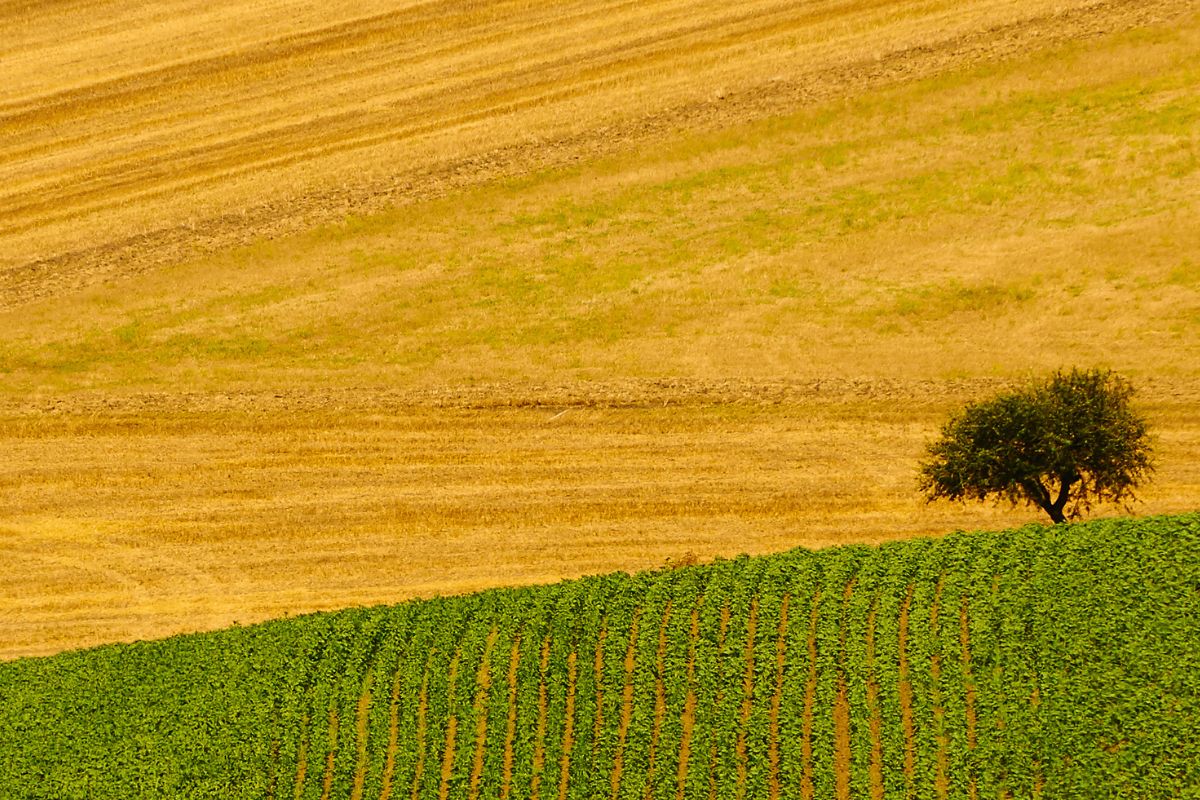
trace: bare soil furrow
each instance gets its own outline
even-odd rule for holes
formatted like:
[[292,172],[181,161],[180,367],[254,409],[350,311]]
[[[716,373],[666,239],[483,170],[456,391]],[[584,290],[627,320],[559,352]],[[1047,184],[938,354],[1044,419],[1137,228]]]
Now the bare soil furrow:
[[372,697],[371,674],[369,671],[356,707],[355,725],[356,743],[356,757],[354,777],[350,796],[351,800],[362,800],[365,788],[366,777],[369,764],[369,714]]
[[768,773],[768,788],[770,800],[779,800],[783,791],[780,778],[780,716],[782,704],[786,661],[788,629],[788,614],[791,596],[785,593],[781,599],[777,632],[775,667],[775,679],[769,714]]
[[[709,747],[707,768],[709,779],[709,800],[717,800],[718,794],[717,768],[719,753],[717,741],[714,737]],[[717,654],[723,653],[732,616],[730,605],[724,605],[721,610],[717,639]],[[719,685],[715,697],[714,707],[710,710],[711,718],[716,720],[726,700],[726,693],[724,685]]]
[[514,747],[518,717],[517,698],[521,638],[519,634],[514,639],[511,649],[509,667],[507,675],[507,700],[508,700],[502,769],[502,780],[500,794],[501,800],[508,800],[511,794],[514,762]]
[[688,772],[691,760],[692,739],[696,722],[696,711],[698,702],[695,667],[697,642],[699,638],[700,618],[700,611],[703,600],[701,596],[693,608],[690,621],[686,670],[687,691],[680,719],[681,734],[676,783],[676,800],[684,800]]
[[334,777],[334,772],[338,750],[339,732],[339,716],[336,707],[331,706],[328,713],[328,748],[325,759],[325,768],[322,783],[322,789],[321,800],[331,800]]
[[[939,800],[947,800],[950,786],[949,765],[949,739],[946,726],[944,702],[941,682],[942,676],[942,656],[939,650],[935,650],[930,657],[931,700],[933,713],[934,737],[936,743],[934,789]],[[936,641],[939,631],[939,619],[943,585],[943,578],[939,578],[930,610],[929,631],[932,638]]]
[[546,735],[549,703],[547,682],[550,663],[551,641],[548,636],[542,642],[539,660],[539,684],[536,728],[535,732],[530,800],[538,800],[544,771],[546,748]]
[[568,794],[571,765],[571,758],[575,742],[575,716],[576,700],[577,652],[573,649],[567,659],[567,694],[564,715],[564,731],[560,749],[558,800],[567,800]]
[[604,721],[604,647],[607,636],[607,616],[602,618],[593,661],[593,672],[595,689],[595,708],[591,744],[591,763],[596,765],[600,747]]
[[[976,685],[971,663],[969,612],[969,603],[967,595],[963,594],[961,598],[959,619],[960,625],[961,666],[965,695],[965,712],[966,738],[968,751],[973,752],[978,745],[976,704],[977,700]],[[968,800],[977,800],[978,790],[975,772],[970,770],[967,783]]]
[[392,684],[389,699],[388,736],[381,779],[380,800],[390,800],[393,785],[399,741],[400,726],[399,722],[401,685],[403,673],[404,663],[402,659],[397,662],[397,666],[392,679]]
[[306,779],[308,766],[307,759],[310,717],[306,713],[301,722],[301,737],[297,754],[297,767],[293,787],[293,800],[299,800],[302,796]]
[[903,766],[907,790],[905,795],[910,799],[916,796],[916,735],[914,719],[914,706],[913,689],[910,676],[911,671],[908,653],[909,621],[909,613],[915,588],[910,584],[900,610],[898,623],[899,637],[898,689],[900,704],[902,726],[905,740]]
[[453,712],[461,657],[461,649],[456,648],[450,664],[448,679],[447,700],[446,705],[451,711],[446,727],[445,739],[442,750],[438,796],[440,800],[448,800],[455,756],[459,721],[458,715]]
[[428,687],[430,662],[427,661],[418,698],[416,717],[415,746],[416,757],[410,795],[411,800],[420,800],[421,784],[424,774],[426,754],[426,740],[428,721]]
[[735,752],[737,763],[737,780],[736,797],[741,800],[745,797],[748,767],[747,735],[753,704],[753,697],[755,685],[755,641],[757,634],[759,603],[758,597],[754,596],[751,601],[747,618],[746,639],[743,656],[744,662],[744,672],[741,688],[742,696],[740,706],[738,731],[735,743]]
[[633,712],[634,686],[634,673],[636,666],[636,645],[640,616],[640,609],[635,614],[631,624],[629,638],[623,662],[624,680],[621,704],[621,714],[618,724],[617,739],[613,766],[610,776],[611,800],[618,800],[624,764],[624,750]]
[[484,766],[485,751],[488,721],[487,717],[488,701],[492,683],[491,672],[491,654],[499,635],[498,629],[494,624],[489,632],[483,655],[476,677],[476,692],[473,705],[475,720],[475,743],[470,776],[468,799],[475,800],[479,797],[481,780]]
[[837,656],[837,677],[833,711],[834,733],[834,767],[835,791],[837,800],[851,800],[851,765],[852,761],[851,720],[848,683],[850,677],[847,673],[848,606],[856,584],[854,579],[845,584],[842,595],[842,603],[839,624],[839,650]]
[[802,764],[800,794],[803,800],[812,800],[815,796],[814,785],[813,740],[815,708],[818,679],[817,658],[817,633],[821,595],[819,590],[814,593],[811,603],[807,641],[808,666],[804,697],[802,728],[801,755]]
[[866,631],[866,656],[869,673],[867,677],[867,700],[871,747],[869,763],[870,800],[884,800],[885,790],[883,779],[884,774],[882,728],[882,712],[879,696],[880,690],[876,654],[876,624],[877,604],[873,603],[868,613]]
[[647,764],[647,772],[644,795],[647,800],[652,797],[654,785],[654,777],[657,764],[658,743],[666,713],[666,666],[667,632],[674,601],[669,600],[666,604],[660,625],[655,660],[655,702]]

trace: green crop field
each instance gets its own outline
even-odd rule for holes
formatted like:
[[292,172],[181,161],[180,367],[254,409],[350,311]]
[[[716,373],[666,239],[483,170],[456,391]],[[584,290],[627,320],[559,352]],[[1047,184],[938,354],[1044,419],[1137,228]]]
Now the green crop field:
[[730,560],[632,575],[620,573],[555,584],[302,617],[249,627],[0,664],[0,796],[7,798],[588,798],[1166,798],[1200,796],[1200,514],[973,534]]

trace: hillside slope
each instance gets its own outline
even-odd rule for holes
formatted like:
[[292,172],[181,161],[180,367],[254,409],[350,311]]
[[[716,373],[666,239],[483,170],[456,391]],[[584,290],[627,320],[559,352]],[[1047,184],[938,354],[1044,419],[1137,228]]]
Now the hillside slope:
[[794,107],[797,103],[1011,54],[1036,43],[1068,40],[1170,18],[1189,4],[1173,0],[1134,3],[1088,0],[974,0],[970,3],[824,0],[803,5],[767,0],[728,5],[707,0],[503,2],[391,2],[284,0],[255,4],[174,0],[148,7],[117,0],[90,0],[34,7],[19,2],[0,10],[0,138],[0,304],[8,305],[199,252],[331,221],[478,181],[578,159],[679,128],[709,127]]
[[0,558],[12,568],[0,587],[0,659],[224,626],[295,613],[659,565],[665,561],[1017,525],[1035,517],[1021,509],[922,504],[913,475],[923,445],[952,410],[1030,375],[1066,365],[1106,365],[1129,375],[1156,434],[1159,466],[1139,513],[1194,510],[1200,487],[1200,132],[1200,10],[1181,0],[749,3],[429,3],[369,11],[361,3],[163,3],[145,7],[94,1],[0,7],[0,450]]
[[886,545],[794,552],[635,575],[621,573],[578,581],[307,617],[262,626],[0,664],[0,794],[29,798],[483,798],[977,798],[1182,798],[1200,789],[1200,626],[1199,515],[1192,515],[948,536]]

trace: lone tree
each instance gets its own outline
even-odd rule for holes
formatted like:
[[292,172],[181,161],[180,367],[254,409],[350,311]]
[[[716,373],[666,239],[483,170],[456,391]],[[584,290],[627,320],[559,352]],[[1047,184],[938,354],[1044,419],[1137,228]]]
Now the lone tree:
[[1070,370],[980,403],[970,404],[943,427],[941,438],[929,445],[920,469],[920,486],[928,499],[977,500],[995,499],[1031,503],[1045,511],[1056,524],[1078,516],[1095,502],[1128,500],[1153,471],[1147,423],[1128,404],[1134,390],[1126,380],[1108,370]]

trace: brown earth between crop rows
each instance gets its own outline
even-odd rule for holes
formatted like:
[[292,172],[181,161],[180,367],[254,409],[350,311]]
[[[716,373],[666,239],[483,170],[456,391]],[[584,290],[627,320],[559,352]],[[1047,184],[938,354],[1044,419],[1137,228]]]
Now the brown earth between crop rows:
[[300,613],[660,565],[691,551],[698,559],[1023,524],[1039,515],[1005,508],[922,505],[913,483],[921,448],[953,409],[1038,371],[1096,363],[1132,373],[1156,434],[1161,462],[1138,513],[1191,511],[1200,485],[1200,394],[1196,296],[1200,175],[1193,147],[1200,16],[1188,0],[978,0],[932,3],[758,0],[735,7],[709,0],[472,4],[451,0],[392,6],[353,0],[142,4],[90,0],[0,13],[0,449],[0,557],[11,569],[0,589],[0,659],[225,627]]

